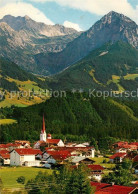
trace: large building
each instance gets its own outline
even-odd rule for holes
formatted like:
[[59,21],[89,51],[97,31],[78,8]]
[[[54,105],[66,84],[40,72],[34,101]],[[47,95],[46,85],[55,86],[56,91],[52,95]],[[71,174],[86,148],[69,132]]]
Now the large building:
[[20,149],[14,149],[14,150],[10,152],[10,165],[13,166],[38,166],[40,165],[40,161],[36,160],[35,157],[37,154],[41,154],[43,153],[39,150],[30,148],[26,149],[27,148],[24,148]]
[[52,139],[52,138],[51,134],[49,134],[47,135],[46,131],[45,122],[44,115],[43,118],[43,122],[41,131],[40,136],[40,141],[39,141],[34,144],[34,148],[37,149],[38,149],[42,146],[49,147],[53,146],[64,147],[64,144],[62,140],[60,139]]

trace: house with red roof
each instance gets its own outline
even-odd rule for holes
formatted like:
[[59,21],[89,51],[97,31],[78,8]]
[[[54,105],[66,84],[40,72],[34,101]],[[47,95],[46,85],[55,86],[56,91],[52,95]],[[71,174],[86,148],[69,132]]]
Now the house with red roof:
[[118,142],[117,142],[112,145],[113,147],[114,148],[121,147],[125,145],[128,145],[128,142],[120,141]]
[[93,165],[87,165],[87,166],[90,171],[90,178],[94,178],[96,181],[100,182],[102,180],[102,176],[104,173],[103,172],[104,168],[100,165],[95,165],[91,164]]
[[60,139],[47,139],[46,142],[48,146],[48,147],[55,146],[61,147],[65,145],[64,144],[62,140]]
[[21,142],[19,141],[15,141],[14,143],[0,144],[0,150],[5,150],[12,151],[13,149],[22,148],[30,148],[30,145],[26,144],[24,140],[24,144],[22,140]]
[[8,150],[8,146],[5,144],[0,144],[0,150]]
[[138,142],[133,142],[129,143],[129,145],[133,145],[137,146],[137,150],[138,148]]
[[125,153],[129,151],[134,151],[138,150],[138,142],[130,142],[132,143],[124,142],[118,142],[114,144],[113,145],[113,149],[114,147],[116,154],[117,152],[121,153]]
[[89,147],[69,147],[63,146],[65,147],[53,147],[53,149],[58,150],[65,150],[70,152],[72,156],[78,156],[82,157],[82,156],[94,158],[95,156],[95,148],[91,146]]
[[8,143],[6,144],[7,146],[9,151],[13,151],[11,150],[19,148],[23,148],[25,147],[18,143]]
[[5,150],[1,150],[0,153],[0,165],[10,165],[10,155],[9,151]]
[[43,120],[42,129],[40,135],[40,141],[38,141],[34,144],[34,148],[36,149],[40,149],[40,147],[50,147],[54,146],[63,147],[64,145],[63,141],[60,139],[52,139],[52,138],[51,134],[48,134],[47,136],[45,125],[45,120],[43,115]]
[[0,150],[0,154],[9,154],[9,151],[7,150]]
[[[89,176],[88,176],[91,180],[94,179],[96,181],[100,182],[102,180],[102,176],[104,173],[103,172],[104,168],[100,165],[96,165],[90,164],[92,165],[86,165],[87,169],[88,167]],[[71,167],[74,169],[78,168],[79,165],[72,165]]]
[[95,182],[91,182],[91,186],[93,187],[95,191],[94,193],[97,194],[134,194],[138,193],[138,188],[133,187],[123,186],[111,184],[101,183]]
[[15,140],[15,144],[19,144],[23,146],[23,148],[30,148],[31,146],[30,147],[30,142],[29,141],[21,140]]
[[127,154],[128,153],[115,153],[115,154],[110,157],[109,156],[110,162],[115,163],[121,163]]
[[55,163],[53,164],[57,163],[61,163],[59,164],[64,163],[65,160],[71,156],[71,153],[70,152],[66,150],[61,151],[53,150],[55,151],[48,150],[44,152],[43,155],[43,160],[50,164],[51,163]]
[[35,157],[38,153],[41,154],[43,153],[39,150],[37,149],[27,148],[29,149],[23,148],[19,149],[14,149],[14,150],[10,152],[10,165],[13,166],[40,166],[40,162],[38,159],[37,161]]

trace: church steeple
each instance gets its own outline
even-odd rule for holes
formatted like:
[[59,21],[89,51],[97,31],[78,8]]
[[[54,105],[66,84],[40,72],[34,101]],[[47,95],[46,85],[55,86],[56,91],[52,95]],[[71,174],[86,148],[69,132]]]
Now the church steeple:
[[45,130],[45,123],[44,114],[43,116],[43,120],[42,129],[42,133],[43,133],[47,132]]
[[46,136],[45,122],[44,115],[43,116],[43,121],[42,128],[40,136],[40,141],[45,141],[46,143],[46,138],[47,134]]

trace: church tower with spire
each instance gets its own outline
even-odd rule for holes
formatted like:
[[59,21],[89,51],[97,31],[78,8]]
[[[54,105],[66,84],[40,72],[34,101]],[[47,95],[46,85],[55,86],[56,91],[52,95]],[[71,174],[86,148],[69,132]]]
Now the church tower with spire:
[[40,141],[45,141],[46,142],[47,137],[45,127],[45,123],[44,114],[43,116],[43,120],[42,129],[40,135]]

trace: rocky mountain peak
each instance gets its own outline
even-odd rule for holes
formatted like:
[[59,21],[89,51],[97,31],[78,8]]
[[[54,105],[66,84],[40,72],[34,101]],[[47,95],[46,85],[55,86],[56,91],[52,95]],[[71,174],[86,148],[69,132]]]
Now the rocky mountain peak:
[[101,22],[110,24],[114,25],[115,23],[119,25],[123,23],[124,24],[130,24],[131,22],[131,24],[136,26],[136,23],[126,16],[122,14],[118,13],[114,11],[109,12],[107,15],[106,15],[100,20]]
[[31,20],[31,18],[27,15],[25,15],[24,19],[25,17],[25,20]]
[[108,16],[118,16],[123,15],[119,13],[114,11],[110,11],[107,15]]
[[[136,23],[126,16],[122,14],[117,13],[117,12],[112,11],[108,13],[108,14],[104,16],[91,27],[87,32],[87,37],[93,41],[95,41],[99,42],[99,44],[98,46],[103,44],[103,43],[111,41],[114,42],[121,40],[129,43],[135,47],[136,48],[138,48],[138,40],[137,33],[138,27]],[[96,42],[95,43],[96,45]]]

